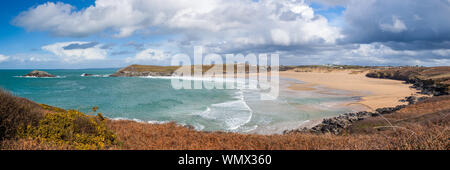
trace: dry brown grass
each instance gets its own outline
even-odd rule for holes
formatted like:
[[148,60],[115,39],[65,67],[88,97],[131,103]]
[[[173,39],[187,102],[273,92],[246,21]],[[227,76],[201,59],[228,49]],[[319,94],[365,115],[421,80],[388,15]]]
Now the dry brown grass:
[[7,139],[13,138],[16,136],[17,130],[20,126],[29,125],[36,126],[39,122],[39,121],[43,116],[41,107],[37,104],[26,99],[22,98],[16,97],[0,88],[0,141]]
[[129,121],[112,121],[108,123],[110,129],[116,132],[119,140],[123,142],[121,146],[113,149],[140,150],[242,150],[366,150],[389,149],[399,150],[410,149],[436,149],[449,150],[448,137],[449,137],[448,130],[441,126],[420,126],[410,127],[414,133],[410,131],[384,131],[377,134],[350,134],[339,136],[328,134],[320,134],[298,133],[282,135],[261,135],[230,133],[212,132],[199,132],[194,130],[179,126],[173,123],[160,125],[140,123]]
[[118,137],[119,141],[123,142],[121,146],[114,149],[139,149],[176,150],[181,149],[224,150],[316,150],[367,150],[384,149],[395,150],[423,150],[427,149],[436,150],[450,150],[449,140],[450,136],[449,128],[450,96],[438,96],[409,106],[392,114],[381,117],[374,117],[358,122],[342,135],[299,133],[294,133],[282,135],[261,135],[215,132],[200,132],[177,125],[175,123],[165,124],[153,124],[139,123],[131,121],[110,121],[107,123],[109,128],[115,132]]
[[107,129],[102,116],[89,116],[77,111],[71,110],[67,111],[63,109],[33,102],[26,99],[14,96],[8,92],[0,89],[0,149],[65,149],[97,149],[108,148],[112,145],[115,145],[115,135]]
[[11,139],[0,142],[1,149],[4,150],[70,150],[74,148],[68,145],[63,145],[57,146],[49,143],[41,142],[31,139],[24,139],[18,138],[20,139]]
[[450,150],[450,134],[449,127],[450,117],[448,116],[450,113],[450,96],[440,96],[438,97],[434,97],[416,104],[410,105],[392,114],[369,118],[355,123],[346,130],[346,134],[358,135],[356,134],[372,135],[370,134],[387,136],[391,138],[390,144],[393,149],[417,149],[421,150],[426,149],[433,149]]
[[[121,69],[117,72],[131,71],[132,72],[152,72],[163,73],[172,74],[179,69],[181,69],[179,71],[188,69],[193,75],[195,66],[194,65],[186,66],[164,66],[144,65],[140,65],[134,64]],[[251,66],[248,64],[233,64],[233,72],[236,73],[240,70],[238,70],[238,65],[244,67],[244,72],[248,73],[249,71],[250,73],[250,67],[251,67],[257,71],[255,72],[259,72],[259,66]],[[212,69],[215,65],[201,65],[202,73],[204,73],[209,70]],[[223,71],[223,73],[231,73],[227,71],[227,67],[232,66],[231,64],[223,64],[222,66],[222,70],[214,70],[217,71]]]
[[[393,114],[367,119],[356,123],[342,135],[299,133],[295,133],[280,135],[265,135],[213,132],[201,132],[172,123],[164,124],[150,124],[131,121],[119,121],[105,120],[107,128],[116,134],[119,143],[103,149],[148,150],[177,150],[181,149],[194,150],[293,150],[375,150],[379,149],[402,150],[421,150],[425,149],[438,150],[450,150],[449,140],[450,136],[449,126],[450,96],[440,96],[429,99],[407,107]],[[25,99],[15,97],[2,91],[0,96],[2,125],[8,137],[0,142],[0,149],[23,150],[38,150],[75,149],[68,144],[60,145],[53,145],[44,141],[39,141],[28,138],[14,138],[14,131],[20,124],[29,123],[41,119],[41,113],[52,112],[59,109],[45,105],[41,106]],[[38,111],[43,107],[51,111]],[[90,128],[82,130],[89,132]]]

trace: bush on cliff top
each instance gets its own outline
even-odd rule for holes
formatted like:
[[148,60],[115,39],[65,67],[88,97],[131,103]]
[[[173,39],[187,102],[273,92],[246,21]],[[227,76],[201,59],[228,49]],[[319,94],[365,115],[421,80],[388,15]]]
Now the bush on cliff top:
[[[86,115],[81,112],[73,110],[66,111],[66,110],[43,104],[38,104],[23,98],[17,97],[0,88],[0,149],[5,148],[18,148],[13,146],[19,145],[22,148],[30,148],[26,146],[31,142],[33,147],[38,144],[44,146],[51,146],[57,148],[88,149],[101,149],[116,144],[116,137],[112,132],[108,130],[105,124],[105,118],[99,114],[99,116],[90,116]],[[21,144],[20,142],[25,140],[26,142]]]
[[35,127],[31,126],[23,127],[19,128],[18,135],[23,138],[30,138],[41,142],[50,143],[59,146],[68,145],[74,147],[74,149],[103,149],[107,146],[116,144],[116,136],[110,131],[107,128],[102,117],[89,116],[74,110],[70,110],[66,112],[62,112],[48,113],[39,123],[39,125]]
[[20,126],[36,126],[39,122],[40,119],[42,119],[43,115],[40,110],[39,105],[28,100],[23,98],[16,97],[0,88],[0,142],[6,139],[10,139],[15,137],[17,131]]

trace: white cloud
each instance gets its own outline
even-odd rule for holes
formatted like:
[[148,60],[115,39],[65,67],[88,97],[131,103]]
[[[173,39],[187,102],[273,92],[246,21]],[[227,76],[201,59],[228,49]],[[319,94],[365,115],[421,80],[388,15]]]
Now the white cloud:
[[345,6],[352,0],[310,0],[308,1],[313,2],[321,4],[327,7],[340,6]]
[[398,18],[399,17],[393,16],[392,19],[392,24],[390,23],[380,23],[380,29],[384,31],[389,31],[395,33],[403,32],[403,31],[407,30],[407,28],[403,21]]
[[319,49],[311,54],[300,56],[293,53],[284,55],[291,56],[295,56],[297,61],[284,61],[288,63],[303,64],[315,64],[319,63],[336,64],[345,64],[368,65],[424,65],[428,66],[449,65],[449,63],[444,61],[450,61],[450,50],[397,50],[385,45],[382,43],[371,43],[369,44],[356,44],[340,46],[341,45],[330,48]]
[[0,54],[0,63],[4,62],[9,60],[9,58],[11,57],[7,56]]
[[46,31],[62,36],[87,36],[104,31],[113,30],[116,37],[126,37],[134,34],[138,31],[156,33],[152,31],[159,30],[159,34],[170,33],[192,37],[201,40],[219,39],[234,43],[243,36],[251,38],[249,44],[256,45],[277,43],[278,38],[273,39],[272,30],[277,29],[284,32],[290,36],[289,45],[299,45],[311,42],[319,42],[334,43],[337,39],[342,37],[338,28],[329,26],[326,18],[315,14],[313,9],[302,1],[288,0],[261,0],[257,2],[237,0],[150,0],[146,1],[138,0],[96,0],[95,5],[79,10],[69,4],[49,2],[30,9],[17,16],[14,21],[15,25],[24,27],[29,30]]
[[387,46],[380,43],[374,43],[370,44],[360,44],[358,49],[352,50],[351,49],[351,53],[361,56],[367,57],[372,56],[380,57],[397,55],[410,56],[418,55],[417,54],[417,52],[409,50],[394,50],[391,48]]
[[438,50],[433,50],[432,53],[439,56],[446,57],[450,57],[450,49],[440,49]]
[[271,35],[273,40],[275,44],[280,45],[286,45],[286,46],[290,44],[290,38],[288,33],[280,29],[273,29],[275,30],[271,30]]
[[146,61],[163,61],[169,58],[170,56],[164,53],[163,51],[154,49],[147,49],[140,52],[133,58],[126,58],[126,62],[128,63]]
[[[444,1],[429,1],[430,5],[424,6],[422,0],[394,1],[370,0],[365,1],[353,0],[222,0],[96,0],[94,5],[80,10],[68,4],[51,2],[33,7],[16,17],[13,23],[32,31],[45,31],[60,36],[79,37],[112,32],[114,37],[125,37],[135,35],[163,35],[171,38],[145,45],[149,49],[141,51],[133,57],[126,58],[126,62],[155,61],[164,61],[172,53],[181,53],[192,52],[194,46],[204,46],[206,53],[280,52],[285,64],[293,62],[312,61],[308,64],[327,63],[358,64],[393,64],[440,63],[448,64],[449,53],[446,44],[440,45],[439,42],[449,41],[449,11]],[[68,50],[62,47],[68,43],[50,45],[42,48],[68,61],[74,61],[106,58],[106,52],[97,45],[93,47]],[[306,3],[317,2],[326,6],[345,6],[344,14],[331,21],[320,15]],[[411,48],[415,40],[426,44],[417,46],[425,48]],[[388,42],[401,42],[406,45],[393,46]]]
[[102,49],[101,48],[101,44],[88,48],[70,49],[64,49],[70,45],[75,44],[79,45],[88,44],[91,42],[81,42],[76,41],[72,42],[62,42],[44,46],[42,48],[43,50],[48,51],[61,58],[62,58],[63,61],[68,62],[78,62],[86,60],[100,60],[105,59],[107,54],[106,50]]

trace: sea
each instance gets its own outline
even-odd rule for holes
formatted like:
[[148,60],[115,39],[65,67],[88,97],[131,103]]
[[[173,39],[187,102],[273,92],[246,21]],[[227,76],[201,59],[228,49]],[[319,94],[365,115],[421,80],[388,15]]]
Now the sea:
[[[56,78],[40,78],[22,77],[33,70],[24,70],[0,70],[0,87],[11,92],[17,96],[26,98],[36,102],[67,109],[79,110],[87,114],[95,115],[100,112],[106,117],[117,120],[131,120],[146,123],[161,123],[174,122],[180,125],[189,125],[200,131],[216,131],[265,134],[279,134],[286,130],[296,129],[306,123],[326,117],[335,116],[342,113],[354,111],[354,108],[344,106],[345,103],[357,102],[360,97],[350,95],[349,92],[333,90],[320,87],[316,90],[306,91],[291,90],[289,86],[303,82],[291,79],[280,78],[280,90],[278,98],[274,100],[261,100],[260,96],[261,90],[237,89],[228,90],[224,89],[174,89],[171,84],[171,78],[167,77],[108,77],[119,69],[97,69],[43,70],[57,76]],[[92,107],[98,107],[97,112],[93,112]],[[85,73],[94,75],[92,76],[81,76]],[[196,81],[206,81],[204,80],[192,80]]]

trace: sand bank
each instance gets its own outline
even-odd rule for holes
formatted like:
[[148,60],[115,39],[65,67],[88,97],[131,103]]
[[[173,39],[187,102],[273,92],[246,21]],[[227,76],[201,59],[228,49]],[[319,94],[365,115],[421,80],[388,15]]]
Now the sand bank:
[[283,77],[295,79],[305,82],[305,84],[293,84],[290,88],[294,90],[314,90],[314,87],[322,87],[340,90],[350,91],[353,96],[361,96],[361,100],[356,103],[350,103],[346,105],[353,105],[355,104],[365,106],[368,111],[384,107],[393,107],[404,103],[398,101],[408,96],[414,95],[419,91],[411,88],[410,89],[408,84],[404,84],[402,81],[382,79],[369,78],[365,76],[366,72],[358,72],[348,70],[344,71],[320,72],[319,71],[305,72],[286,71],[280,72],[280,76]]

